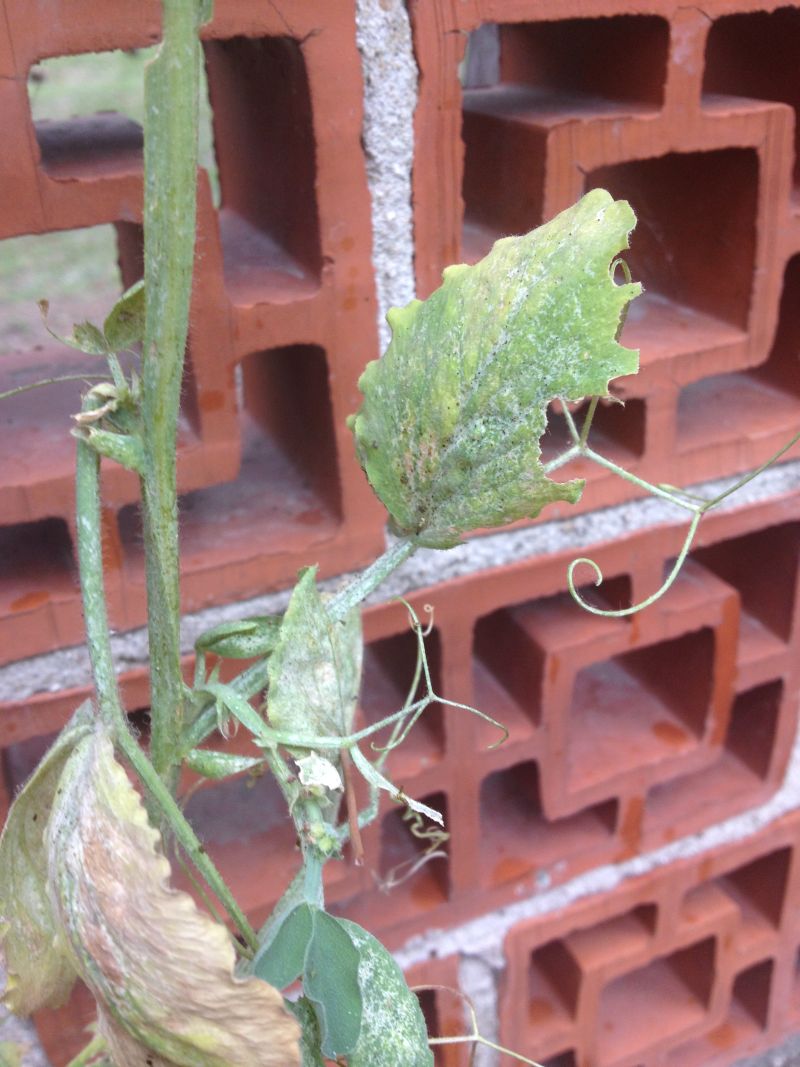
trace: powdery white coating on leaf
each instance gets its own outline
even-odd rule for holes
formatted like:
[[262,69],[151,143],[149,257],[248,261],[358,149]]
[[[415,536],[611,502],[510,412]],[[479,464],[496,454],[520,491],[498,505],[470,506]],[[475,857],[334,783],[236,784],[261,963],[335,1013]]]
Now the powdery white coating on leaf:
[[411,992],[399,967],[391,955],[373,936],[356,924],[347,920],[340,920],[341,926],[347,931],[360,956],[358,977],[363,1003],[361,1030],[357,1046],[347,1060],[350,1067],[433,1067],[433,1056],[427,1042],[427,1032],[424,1018],[416,996]]
[[71,945],[80,974],[99,1001],[104,1029],[116,1067],[138,1067],[146,1062],[202,1067],[300,1067],[299,1028],[276,989],[256,978],[234,978],[235,953],[226,929],[199,910],[190,896],[169,887],[170,865],[161,850],[160,834],[150,826],[140,798],[114,757],[112,745],[103,733],[80,742],[65,769],[62,794],[53,811],[48,834],[50,883],[55,905]]
[[315,567],[303,571],[293,592],[285,614],[275,649],[269,661],[269,693],[268,712],[270,725],[276,729],[289,731],[298,736],[341,736],[351,733],[360,683],[363,647],[360,612],[354,609],[342,622],[332,620],[326,611],[315,581]]
[[75,969],[58,920],[53,911],[47,889],[47,860],[45,837],[51,812],[64,768],[75,746],[91,729],[91,706],[87,703],[81,706],[44,757],[11,807],[0,841],[0,947],[5,957],[8,976],[3,1002],[15,1015],[28,1015],[44,1006],[57,1007],[68,998],[76,977]]
[[449,547],[474,528],[500,525],[537,514],[551,500],[577,500],[582,482],[553,483],[541,466],[539,440],[545,428],[547,406],[552,399],[607,395],[610,378],[637,371],[638,354],[619,345],[616,339],[623,309],[642,289],[636,284],[615,285],[609,267],[635,225],[635,216],[626,201],[615,202],[605,190],[593,190],[571,208],[528,235],[503,239],[474,267],[459,264],[445,269],[443,285],[424,302],[416,300],[388,314],[394,337],[383,358],[368,365],[359,383],[365,402],[351,422],[360,461],[376,493],[388,509],[395,531],[432,547]]

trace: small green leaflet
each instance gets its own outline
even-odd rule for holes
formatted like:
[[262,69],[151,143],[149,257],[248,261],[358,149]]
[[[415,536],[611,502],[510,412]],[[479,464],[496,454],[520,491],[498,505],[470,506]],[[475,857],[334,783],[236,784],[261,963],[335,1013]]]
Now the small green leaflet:
[[321,1053],[331,1058],[350,1054],[356,1046],[361,1028],[362,1004],[359,982],[360,956],[342,922],[320,909],[305,903],[295,908],[287,917],[267,950],[253,961],[253,973],[278,989],[284,988],[302,976],[304,994],[313,1005],[319,1028]]
[[594,190],[550,222],[524,236],[501,239],[476,266],[456,265],[445,269],[443,285],[428,298],[388,312],[393,338],[383,358],[369,364],[358,383],[365,399],[359,412],[349,420],[361,465],[399,535],[416,537],[420,544],[443,549],[458,543],[466,532],[537,515],[548,501],[577,501],[583,482],[550,482],[541,464],[539,440],[545,430],[547,406],[554,399],[607,395],[609,379],[638,370],[638,354],[619,345],[617,336],[625,307],[641,290],[640,284],[614,284],[610,262],[627,244],[636,219],[627,201],[615,201],[605,190]]
[[108,348],[114,352],[119,352],[132,346],[143,339],[145,319],[145,296],[144,281],[140,280],[130,287],[115,304],[104,323],[103,330]]
[[351,731],[359,690],[363,647],[359,612],[356,608],[341,621],[331,620],[315,584],[316,567],[302,570],[285,614],[278,639],[268,665],[269,686],[268,713],[270,727],[298,736],[347,736]]
[[242,620],[222,623],[203,633],[195,643],[195,648],[202,652],[210,652],[221,657],[239,659],[253,658],[271,653],[277,641],[281,623],[281,616],[259,616]]
[[192,749],[187,754],[185,758],[187,766],[196,773],[204,777],[214,780],[221,780],[251,769],[264,763],[263,757],[252,757],[206,749]]

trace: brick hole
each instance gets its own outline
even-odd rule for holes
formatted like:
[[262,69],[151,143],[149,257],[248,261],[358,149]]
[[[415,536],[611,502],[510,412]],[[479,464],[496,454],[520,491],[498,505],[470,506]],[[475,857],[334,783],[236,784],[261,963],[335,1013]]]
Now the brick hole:
[[504,235],[526,232],[542,222],[546,147],[550,125],[573,118],[585,118],[612,111],[648,110],[663,103],[669,36],[668,22],[658,17],[622,16],[597,19],[579,19],[504,25],[484,24],[470,35],[462,71],[464,166],[463,188],[464,220],[461,255],[469,263],[486,254],[495,240]]
[[667,1039],[677,1037],[701,1023],[707,1014],[715,978],[715,939],[709,938],[619,977],[604,988],[600,997],[597,1033],[597,1063],[608,1064],[643,1053]]
[[289,38],[251,38],[241,36],[204,43],[221,186],[220,228],[223,248],[226,285],[235,305],[296,298],[317,290],[321,267],[320,235],[315,192],[316,170],[311,98],[305,63],[299,43]]
[[752,806],[755,796],[768,777],[774,753],[783,694],[782,682],[774,681],[742,693],[735,699],[723,748],[717,761],[705,769],[655,785],[647,795],[644,818],[644,831],[690,824],[699,812],[708,811],[710,802],[714,804],[715,818],[727,817]]
[[[412,822],[403,819],[404,809],[394,807],[383,815],[380,826],[380,874],[384,880],[394,872],[401,878],[427,850],[429,842],[415,837],[411,831]],[[410,877],[390,890],[393,907],[402,915],[412,914],[420,908],[431,908],[447,901],[449,894],[449,857],[438,857],[427,862]],[[449,827],[447,798],[444,793],[438,792],[416,799],[440,812],[444,818],[445,828]],[[425,828],[436,825],[427,819],[423,819]],[[441,851],[447,851],[448,846],[444,845]]]
[[[251,556],[259,552],[285,550],[287,545],[333,535],[340,521],[340,492],[327,367],[324,351],[313,345],[296,345],[253,355],[243,361],[242,458],[240,474],[234,481],[185,493],[179,499],[182,550],[189,567],[206,565],[210,559]],[[143,566],[141,524],[138,507],[126,506],[119,513],[120,534],[130,564],[137,570]],[[316,427],[313,436],[306,431],[309,425]]]
[[[589,437],[590,444],[607,457],[618,462],[623,462],[643,456],[645,445],[646,402],[640,399],[629,399],[623,404],[612,401],[601,401],[596,410]],[[541,439],[542,461],[546,462],[567,450],[572,443],[567,424],[559,403],[553,403],[548,411],[546,432]],[[579,429],[590,401],[586,400],[571,412]]]
[[[365,647],[360,706],[365,725],[374,723],[400,709],[406,700],[414,674],[417,655],[417,638],[411,630],[369,642]],[[440,759],[444,753],[445,735],[443,707],[439,704],[431,704],[424,711],[401,746],[389,758],[389,766],[392,770],[406,766],[412,773],[424,765]],[[426,651],[434,691],[441,693],[441,641],[439,631],[434,629],[426,639]],[[376,743],[384,743],[388,738],[392,727],[377,734]],[[417,700],[426,690],[422,677],[414,695]]]
[[745,1016],[750,1025],[754,1024],[760,1030],[766,1030],[768,1023],[771,988],[774,966],[772,959],[768,959],[754,965],[737,975],[734,981],[732,1006],[734,1014]]
[[[624,344],[643,349],[644,360],[659,358],[660,337],[680,337],[681,351],[692,351],[740,341],[748,320],[755,255],[755,223],[759,175],[757,154],[751,149],[734,148],[708,152],[676,153],[604,167],[587,174],[585,188],[607,188],[615,198],[629,199],[639,220],[626,257],[634,278],[642,281],[646,292],[631,303],[623,335]],[[673,338],[669,352],[675,355]]]
[[[144,97],[143,79],[145,65],[157,54],[154,46],[126,51],[118,50],[48,58],[35,64],[28,74],[28,96],[43,168],[50,178],[68,180],[83,177],[107,177],[140,172],[142,168]],[[214,187],[216,176],[207,94],[203,85],[200,96],[199,156],[201,165],[207,168]]]
[[540,1060],[540,1067],[577,1067],[577,1060],[575,1050],[569,1049],[556,1055]]
[[684,452],[726,441],[734,443],[777,432],[784,427],[788,439],[800,418],[800,257],[795,255],[788,263],[784,280],[777,333],[766,362],[754,369],[711,376],[685,386],[680,393],[677,420],[677,447]]
[[[55,376],[78,375],[96,376],[105,372],[103,360],[74,350],[48,336],[36,304],[41,297],[50,300],[49,324],[56,333],[69,335],[73,324],[88,319],[100,325],[124,289],[123,274],[132,271],[130,260],[131,239],[119,244],[112,224],[5,240],[0,246],[0,343],[5,353],[0,365],[0,392]],[[60,474],[71,479],[74,460],[69,436],[73,413],[79,412],[86,381],[61,382],[22,393],[5,402],[0,415],[0,485],[14,486],[20,483],[21,472],[52,478]],[[136,358],[131,354],[122,354],[123,367],[129,368]]]
[[[415,992],[425,1019],[428,1036],[456,1036],[466,1032],[463,1020],[463,1004],[460,998],[444,989],[422,989]],[[466,1063],[464,1047],[440,1045],[432,1047],[434,1067],[461,1067]]]
[[531,955],[529,974],[528,1022],[535,1040],[543,1040],[549,1030],[556,1030],[573,1021],[577,1014],[578,1002],[583,975],[580,966],[564,940],[559,939],[550,942],[534,950]]
[[785,848],[759,858],[728,873],[720,879],[720,884],[739,906],[742,918],[742,930],[739,936],[742,942],[759,936],[764,932],[776,930],[781,924],[791,858],[791,849]]
[[633,958],[640,959],[649,948],[656,926],[658,910],[655,904],[642,904],[621,915],[586,928],[577,930],[568,935],[566,942],[571,953],[585,972],[594,972],[611,967],[618,971],[622,960]]
[[548,868],[607,844],[617,828],[618,802],[614,800],[599,804],[566,818],[548,819],[542,809],[539,771],[536,761],[528,760],[490,774],[482,781],[480,792],[481,852],[479,875],[485,885],[494,887]]
[[[569,765],[568,778],[571,788],[580,788],[600,782],[613,780],[618,774],[690,752],[704,735],[710,699],[715,636],[709,628],[593,664],[581,670],[575,680],[569,726]],[[678,664],[683,684],[676,690],[675,675]]]
[[[703,94],[727,94],[786,103],[796,112],[795,128],[796,146],[800,135],[797,122],[800,117],[800,84],[796,76],[797,56],[800,45],[800,11],[786,6],[772,12],[756,12],[722,17],[713,22],[707,38],[703,85]],[[795,149],[795,183],[800,185],[800,156]]]
[[791,638],[796,610],[797,579],[800,562],[800,522],[785,524],[727,540],[706,548],[696,550],[692,555],[699,563],[736,588],[740,594],[743,610],[740,625],[740,648],[751,653],[775,651],[776,640],[787,643]]
[[65,519],[49,518],[36,521],[0,527],[0,613],[7,615],[29,611],[48,603],[76,595],[79,589],[76,566],[70,534]]
[[206,785],[192,793],[185,805],[185,815],[225,876],[232,882],[240,882],[243,892],[256,893],[259,904],[278,897],[285,888],[289,877],[300,864],[293,823],[288,814],[286,803],[273,776],[266,773],[259,777],[243,775]]

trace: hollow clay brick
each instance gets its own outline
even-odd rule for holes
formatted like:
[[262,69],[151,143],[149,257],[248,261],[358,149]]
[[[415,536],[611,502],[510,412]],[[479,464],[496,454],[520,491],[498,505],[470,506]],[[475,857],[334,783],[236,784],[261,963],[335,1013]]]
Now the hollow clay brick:
[[793,813],[741,843],[718,846],[702,856],[669,864],[592,898],[510,928],[505,940],[506,968],[501,985],[501,1041],[545,1064],[568,1051],[576,1067],[619,1067],[636,1064],[727,1064],[779,1042],[797,1026],[796,971],[799,817]]

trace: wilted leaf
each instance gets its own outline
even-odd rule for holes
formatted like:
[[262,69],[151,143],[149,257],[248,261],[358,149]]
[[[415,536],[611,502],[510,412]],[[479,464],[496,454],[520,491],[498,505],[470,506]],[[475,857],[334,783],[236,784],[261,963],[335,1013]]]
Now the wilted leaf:
[[268,665],[269,689],[268,714],[271,727],[301,736],[342,736],[350,733],[359,691],[362,655],[362,639],[360,613],[356,608],[341,621],[333,621],[326,610],[315,583],[316,567],[302,571],[284,617],[277,643]]
[[553,500],[576,501],[582,482],[554,483],[547,478],[541,464],[539,440],[546,426],[546,408],[551,399],[607,395],[609,378],[637,371],[637,353],[619,346],[616,339],[624,307],[642,290],[638,284],[615,285],[608,268],[635,224],[635,216],[626,201],[614,202],[607,192],[595,189],[572,207],[527,236],[504,238],[475,266],[458,265],[445,269],[443,285],[424,302],[415,301],[388,314],[394,336],[383,358],[368,365],[359,383],[365,402],[351,421],[359,459],[373,488],[389,512],[394,529],[402,536],[416,535],[423,546],[450,547],[468,531],[537,515],[543,506]]
[[38,306],[48,333],[57,340],[70,347],[91,355],[107,355],[109,350],[103,332],[96,326],[88,321],[74,325],[72,336],[62,336],[53,331],[48,325],[49,301],[40,299]]
[[5,956],[8,978],[3,1002],[14,1014],[27,1015],[44,1006],[57,1006],[67,999],[77,975],[57,917],[54,913],[47,890],[47,860],[45,833],[64,767],[76,744],[90,732],[92,720],[91,706],[88,702],[81,706],[44,757],[11,807],[0,841],[0,944]]
[[403,803],[413,810],[431,819],[443,827],[444,821],[442,814],[429,806],[408,796],[378,771],[363,755],[357,745],[349,750],[353,761],[353,762],[367,782],[375,788],[386,791],[397,801]]
[[108,348],[113,352],[119,352],[130,347],[143,339],[145,319],[145,298],[144,281],[140,280],[127,290],[115,304],[105,321],[103,329]]
[[168,887],[169,865],[161,851],[159,834],[149,824],[142,802],[115,758],[110,741],[102,734],[87,738],[75,751],[64,772],[62,794],[53,812],[48,835],[50,876],[54,897],[82,976],[101,1005],[101,1026],[116,1067],[143,1067],[145,1062],[211,1067],[299,1067],[299,1026],[285,1010],[279,992],[257,978],[239,979],[233,976],[235,953],[226,929],[200,911],[188,895]]
[[360,1036],[356,1046],[348,1060],[349,1067],[374,1067],[385,1064],[394,1067],[433,1067],[433,1055],[428,1045],[426,1024],[417,998],[410,990],[397,963],[381,943],[356,923],[342,919],[338,922],[348,934],[359,955],[358,977],[363,1004]]

